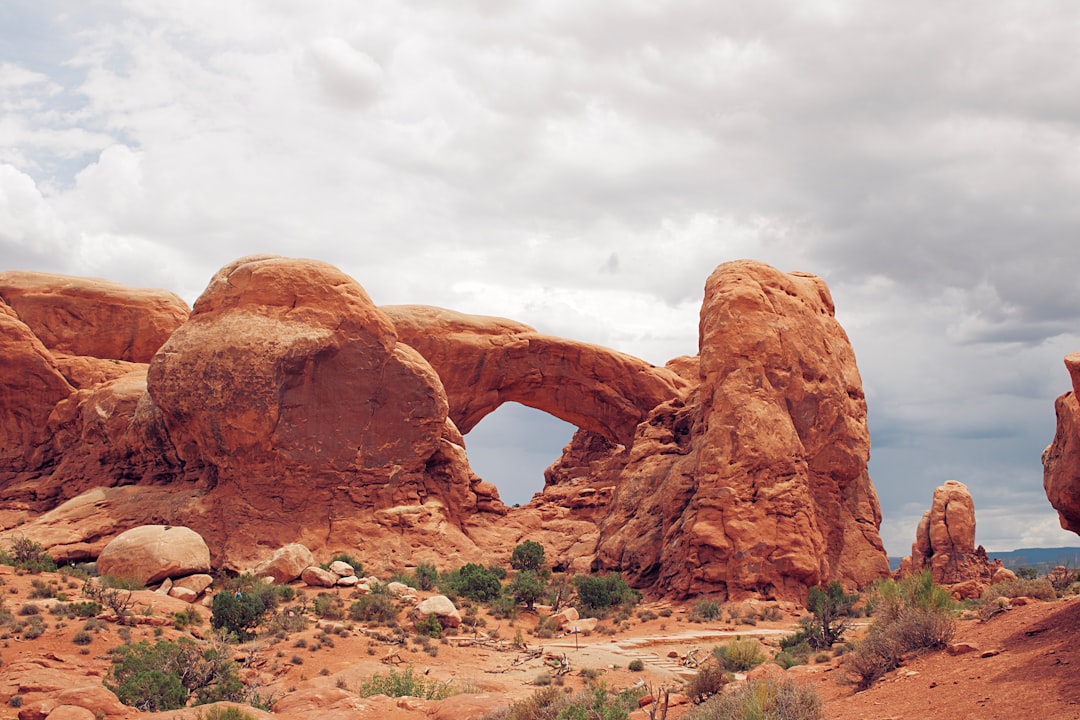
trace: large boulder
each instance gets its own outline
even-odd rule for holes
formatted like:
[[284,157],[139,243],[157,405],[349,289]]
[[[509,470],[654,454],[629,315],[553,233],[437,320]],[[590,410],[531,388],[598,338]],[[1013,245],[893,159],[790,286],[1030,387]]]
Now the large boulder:
[[135,580],[145,586],[166,579],[207,572],[211,569],[209,549],[201,536],[190,528],[159,525],[148,525],[130,529],[117,536],[105,546],[97,560],[98,571],[103,575],[112,575]]
[[107,280],[34,272],[9,271],[0,273],[0,298],[15,310],[20,320],[29,326],[37,337],[54,353],[146,363],[171,334],[187,319],[189,308],[178,296],[165,290],[132,288]]
[[288,583],[299,578],[305,569],[316,564],[313,554],[306,546],[298,543],[290,543],[276,550],[270,557],[255,565],[251,572],[258,577],[270,577],[278,584]]
[[804,600],[806,589],[834,579],[858,587],[888,573],[888,561],[878,533],[880,509],[867,469],[870,443],[861,381],[849,340],[835,318],[831,295],[822,279],[802,273],[786,274],[759,262],[740,261],[720,265],[708,279],[700,319],[700,386],[687,402],[676,400],[657,406],[638,430],[627,464],[619,474],[610,514],[601,524],[596,567],[622,570],[636,586],[654,585],[684,596],[711,593],[734,599],[755,596]]
[[1051,505],[1057,510],[1062,528],[1080,534],[1080,403],[1076,400],[1080,394],[1080,351],[1066,356],[1065,361],[1073,389],[1058,398],[1055,404],[1057,423],[1055,437],[1043,453],[1044,479],[1044,489]]
[[436,617],[444,628],[460,626],[462,621],[459,611],[450,599],[442,595],[434,595],[418,603],[413,612],[414,617],[419,621],[432,615]]

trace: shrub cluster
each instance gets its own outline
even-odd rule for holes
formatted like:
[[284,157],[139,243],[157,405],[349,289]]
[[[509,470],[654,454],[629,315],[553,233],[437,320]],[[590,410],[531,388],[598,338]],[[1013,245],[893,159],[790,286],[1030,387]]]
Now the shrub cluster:
[[618,605],[631,606],[637,603],[641,598],[641,594],[635,590],[631,589],[619,573],[609,573],[602,576],[587,576],[583,575],[574,577],[573,582],[577,592],[579,606],[588,615],[602,615],[607,609]]
[[724,669],[733,672],[745,672],[764,662],[766,658],[758,642],[752,639],[738,640],[714,648],[713,654]]
[[6,550],[0,549],[0,564],[8,565],[31,572],[54,572],[58,569],[52,558],[46,551],[42,545],[23,536],[18,536],[12,539],[10,548]]
[[1040,579],[1030,579],[1019,578],[994,584],[986,588],[982,594],[981,601],[985,603],[994,600],[999,597],[1013,598],[1018,597],[1029,597],[1044,600],[1051,600],[1056,598],[1056,590],[1050,581],[1044,578]]
[[876,584],[873,590],[875,611],[873,622],[866,636],[846,657],[845,666],[853,677],[859,689],[866,689],[886,673],[897,667],[903,654],[916,650],[941,648],[947,645],[955,631],[955,603],[944,589],[934,584],[929,572],[925,571],[899,581],[887,580]]
[[638,709],[638,699],[645,694],[645,688],[631,688],[618,693],[608,690],[605,685],[601,684],[570,695],[554,685],[544,687],[526,698],[487,715],[483,720],[626,720],[632,710]]
[[147,712],[157,712],[185,707],[192,693],[196,695],[196,705],[226,700],[238,702],[243,700],[243,685],[239,679],[235,663],[219,648],[213,647],[202,649],[191,640],[181,638],[174,642],[164,641],[151,645],[145,641],[128,645],[121,645],[113,650],[113,667],[105,686],[117,695],[121,702]]
[[360,684],[359,693],[362,697],[369,697],[375,695],[385,695],[389,697],[414,697],[431,700],[443,699],[452,694],[452,686],[433,680],[428,680],[422,676],[417,676],[411,665],[400,673],[392,668],[385,675],[376,673]]
[[277,588],[261,578],[257,579],[250,576],[239,576],[232,586],[224,588],[214,596],[212,606],[211,625],[216,629],[223,629],[241,640],[253,638],[252,630],[257,627],[265,615],[277,607],[279,597]]
[[742,720],[747,717],[756,720],[820,720],[823,712],[821,701],[812,687],[804,686],[789,678],[775,679],[769,678],[747,682],[731,692],[713,696],[697,709],[687,714],[687,720]]
[[455,570],[443,575],[440,584],[440,588],[446,595],[455,597],[460,596],[479,602],[489,602],[500,596],[502,591],[501,579],[493,570],[474,563],[468,563]]

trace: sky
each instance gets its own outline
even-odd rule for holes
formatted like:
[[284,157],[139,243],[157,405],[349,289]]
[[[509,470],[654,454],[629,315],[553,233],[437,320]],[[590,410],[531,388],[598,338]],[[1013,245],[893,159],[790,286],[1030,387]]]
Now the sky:
[[[658,364],[697,351],[697,323],[705,279],[722,262],[746,257],[825,278],[856,354],[869,407],[872,477],[885,515],[880,531],[890,555],[906,554],[934,488],[950,478],[966,483],[975,498],[978,541],[991,550],[1080,544],[1080,538],[1062,531],[1042,489],[1041,453],[1054,437],[1054,399],[1071,387],[1061,358],[1080,347],[1080,7],[1072,0],[801,1],[463,0],[454,3],[249,0],[5,0],[0,6],[0,267],[103,277],[133,285],[168,288],[192,303],[218,268],[245,254],[270,253],[325,260],[355,277],[378,304],[422,303],[519,320],[548,333],[612,347]],[[465,438],[475,470],[498,486],[506,503],[527,502],[574,429],[538,411],[505,405]]]

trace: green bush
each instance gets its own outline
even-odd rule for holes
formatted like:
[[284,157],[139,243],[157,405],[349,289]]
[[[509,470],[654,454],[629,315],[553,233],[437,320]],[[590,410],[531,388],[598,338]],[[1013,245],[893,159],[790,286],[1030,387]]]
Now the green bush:
[[702,598],[696,601],[692,607],[688,617],[691,622],[713,621],[720,617],[721,613],[721,607],[716,601]]
[[389,595],[372,593],[372,594],[362,596],[349,607],[348,612],[349,618],[355,621],[365,622],[388,623],[396,621],[399,613],[397,606]]
[[313,601],[313,611],[318,617],[323,619],[338,620],[344,618],[344,604],[341,598],[332,593],[320,592]]
[[211,626],[217,629],[222,629],[234,634],[241,640],[247,640],[255,635],[250,631],[257,626],[266,614],[277,607],[277,593],[274,586],[264,581],[260,580],[242,586],[234,591],[224,590],[218,592],[214,597],[212,605]]
[[413,668],[410,666],[400,673],[391,668],[386,675],[376,673],[360,684],[359,693],[362,697],[369,697],[375,695],[385,695],[389,697],[414,697],[431,700],[443,699],[452,695],[452,686],[433,680],[429,681],[422,676],[415,675]]
[[812,616],[803,622],[809,644],[816,649],[827,649],[840,640],[845,631],[847,620],[855,603],[859,598],[858,594],[847,594],[840,583],[834,580],[825,588],[810,588],[807,601],[807,608]]
[[201,649],[191,640],[181,638],[175,642],[163,641],[151,645],[145,641],[117,647],[112,651],[114,664],[109,677],[104,683],[123,703],[148,712],[155,712],[180,708],[186,705],[192,693],[196,694],[197,704],[226,700],[241,701],[243,697],[243,686],[239,679],[235,665],[220,649]]
[[214,706],[204,711],[200,711],[195,720],[255,720],[254,716],[236,707],[228,707]]
[[468,563],[458,569],[444,575],[440,587],[447,595],[465,597],[480,602],[489,602],[500,596],[502,589],[500,578],[490,569],[474,563]]
[[609,573],[602,576],[574,576],[573,583],[577,592],[580,607],[588,614],[601,614],[611,607],[618,605],[632,605],[637,603],[641,597],[640,593],[630,588],[619,573]]
[[545,559],[545,551],[543,547],[540,543],[530,540],[526,540],[514,548],[510,560],[511,567],[520,571],[529,571],[538,572],[544,567]]
[[91,643],[94,637],[88,632],[83,630],[77,632],[72,639],[72,643],[79,645],[87,645]]
[[685,692],[692,702],[700,703],[720,692],[728,679],[726,673],[719,665],[710,663],[701,666],[698,671],[685,685]]
[[821,700],[811,687],[804,686],[788,678],[778,679],[769,678],[747,682],[731,692],[713,696],[699,708],[687,714],[685,720],[819,720],[824,715]]
[[530,569],[519,570],[507,588],[516,603],[524,603],[530,611],[534,609],[536,601],[542,598],[546,590],[546,583],[537,571]]
[[1013,598],[1018,597],[1030,597],[1042,600],[1051,600],[1056,598],[1056,592],[1051,582],[1045,578],[1039,579],[1018,579],[1001,582],[991,585],[984,590],[980,598],[981,603],[991,602],[999,597]]
[[74,615],[84,618],[88,618],[93,617],[101,613],[102,609],[102,605],[96,602],[90,601],[78,602],[69,603],[68,607]]
[[640,672],[644,670],[644,662],[640,659],[635,659],[629,662],[627,667],[629,671],[634,672]]
[[0,564],[8,565],[35,573],[40,572],[55,572],[57,568],[55,563],[42,545],[23,536],[17,536],[12,539],[10,548],[6,550],[0,550]]
[[874,619],[868,633],[845,657],[845,667],[860,689],[866,689],[886,673],[896,668],[904,654],[917,650],[944,648],[952,638],[955,631],[956,606],[946,590],[934,584],[928,571],[898,581],[888,580],[877,583],[873,589]]
[[433,614],[429,614],[426,618],[419,619],[416,623],[416,631],[422,636],[438,639],[442,634],[442,626],[437,616]]
[[713,653],[723,668],[733,672],[744,672],[749,670],[765,661],[765,656],[758,642],[751,639],[737,640],[721,646],[714,648]]
[[485,720],[626,720],[630,712],[637,709],[639,699],[646,692],[644,688],[633,688],[616,693],[609,690],[602,684],[569,695],[558,687],[550,686],[541,688],[528,697],[485,716]]
[[420,563],[416,569],[417,589],[424,591],[430,591],[435,587],[438,579],[438,572],[434,565],[429,563]]

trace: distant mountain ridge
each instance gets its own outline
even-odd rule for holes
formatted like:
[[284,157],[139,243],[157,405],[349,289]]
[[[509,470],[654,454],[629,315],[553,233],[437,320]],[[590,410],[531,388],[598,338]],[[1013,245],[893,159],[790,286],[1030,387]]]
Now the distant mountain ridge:
[[[1080,568],[1080,547],[1057,547],[1055,548],[1022,548],[1010,551],[999,552],[987,551],[990,560],[1000,559],[1006,568],[1014,570],[1020,567],[1033,567],[1043,573],[1054,567],[1060,565],[1076,568]],[[899,568],[902,557],[889,557],[890,568],[894,571]]]

